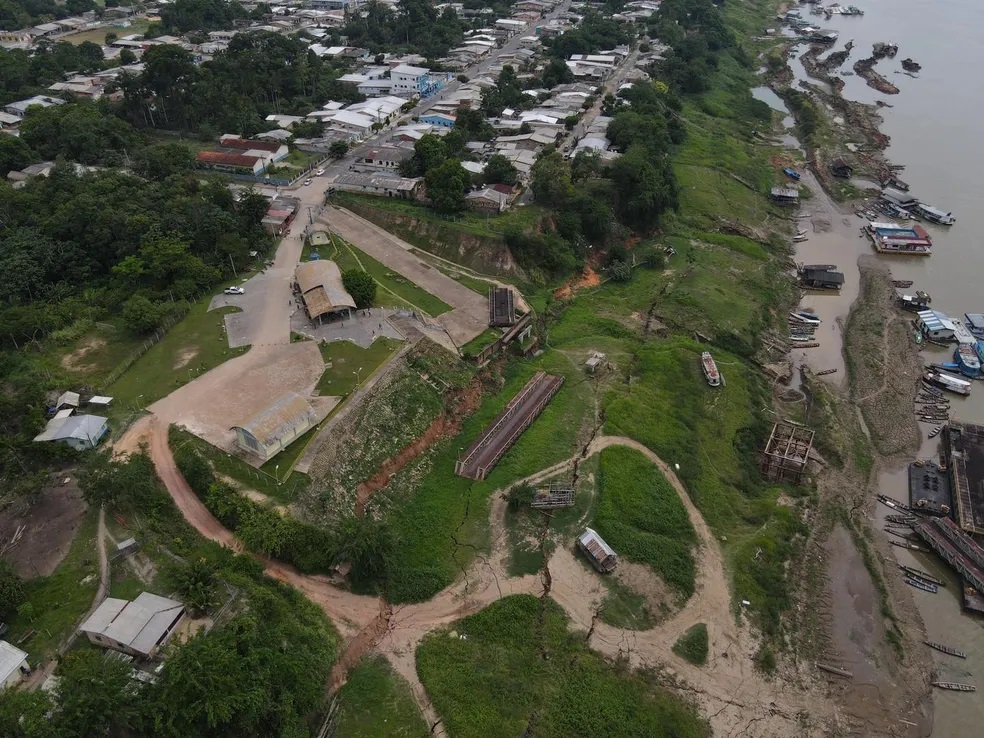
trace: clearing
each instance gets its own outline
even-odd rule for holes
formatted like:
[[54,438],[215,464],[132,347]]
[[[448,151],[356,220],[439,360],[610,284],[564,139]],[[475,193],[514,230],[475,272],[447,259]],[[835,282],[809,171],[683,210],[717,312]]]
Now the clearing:
[[68,553],[83,521],[86,505],[71,472],[52,473],[51,482],[42,490],[38,501],[29,504],[23,500],[15,501],[0,513],[0,547],[4,558],[20,576],[26,578],[50,576]]

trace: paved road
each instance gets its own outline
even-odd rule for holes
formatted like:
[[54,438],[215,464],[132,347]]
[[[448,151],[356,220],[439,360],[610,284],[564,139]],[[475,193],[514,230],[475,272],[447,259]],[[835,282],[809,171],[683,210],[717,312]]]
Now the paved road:
[[453,310],[435,318],[445,328],[458,346],[466,343],[486,329],[488,322],[488,299],[466,287],[425,262],[411,252],[412,246],[372,223],[344,209],[332,207],[321,216],[327,227],[377,260],[451,306]]

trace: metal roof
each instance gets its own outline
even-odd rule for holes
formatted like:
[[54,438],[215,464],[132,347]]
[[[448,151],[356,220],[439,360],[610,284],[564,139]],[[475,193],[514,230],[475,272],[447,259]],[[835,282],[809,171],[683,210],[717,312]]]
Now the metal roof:
[[578,540],[592,555],[600,561],[608,556],[617,556],[615,552],[592,528],[586,528]]
[[53,441],[73,439],[85,440],[93,444],[102,437],[107,421],[104,417],[92,415],[77,415],[68,417],[55,417],[49,421],[44,431],[35,437],[33,441]]
[[60,407],[66,405],[73,407],[78,407],[80,403],[80,397],[79,393],[67,391],[60,395],[56,403],[56,407]]
[[239,427],[250,434],[262,445],[268,445],[282,436],[290,429],[306,421],[310,422],[313,415],[312,407],[306,399],[295,393],[291,392],[284,395],[273,405],[244,423]]
[[3,684],[10,675],[15,672],[26,659],[27,653],[5,641],[0,640],[0,684]]
[[143,654],[150,654],[184,610],[183,603],[143,591],[133,602],[114,598],[107,598],[81,626],[80,631],[102,636]]
[[312,318],[344,308],[356,308],[354,300],[344,287],[339,268],[332,260],[319,260],[303,262],[295,268],[295,277],[303,297],[309,316]]

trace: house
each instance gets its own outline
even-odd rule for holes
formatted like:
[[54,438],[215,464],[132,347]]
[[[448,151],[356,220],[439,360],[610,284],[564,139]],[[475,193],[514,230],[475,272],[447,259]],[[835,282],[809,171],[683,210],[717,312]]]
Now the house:
[[141,658],[150,658],[156,655],[172,634],[182,619],[185,611],[183,604],[177,601],[143,591],[132,601],[107,597],[78,630],[87,636],[92,643]]
[[830,169],[833,176],[841,178],[850,178],[853,173],[853,168],[844,158],[837,158],[831,162]]
[[369,151],[362,155],[354,162],[353,166],[360,169],[393,170],[397,170],[403,162],[413,157],[414,153],[412,149],[395,147],[383,147]]
[[424,115],[419,118],[420,122],[449,129],[454,127],[456,119],[456,116],[443,113],[434,113],[432,114]]
[[327,120],[331,127],[347,134],[353,138],[362,138],[372,131],[373,126],[377,123],[375,118],[359,112],[348,110],[339,110]]
[[17,126],[21,121],[20,117],[6,112],[0,111],[0,130]]
[[515,310],[515,296],[513,290],[508,287],[489,287],[489,327],[510,327],[516,323]]
[[932,309],[920,311],[917,315],[917,325],[927,339],[938,341],[948,342],[953,340],[955,335],[955,327],[953,322],[948,316],[941,312]]
[[108,421],[105,417],[84,414],[80,415],[63,415],[51,418],[41,433],[34,437],[34,442],[45,442],[58,441],[66,444],[79,451],[94,449],[108,432]]
[[336,176],[332,184],[338,190],[390,197],[397,197],[405,199],[417,199],[422,183],[422,178],[405,178],[385,173],[368,173],[346,172]]
[[340,270],[334,261],[319,259],[300,263],[295,270],[295,282],[302,298],[308,318],[312,320],[320,319],[324,316],[332,316],[349,317],[356,306],[354,300],[344,287]]
[[770,192],[770,199],[777,204],[790,205],[796,205],[799,201],[799,192],[795,189],[789,188],[773,187]]
[[597,532],[587,527],[577,540],[579,548],[584,552],[594,567],[599,571],[603,573],[611,572],[618,565],[618,556],[614,551],[601,537]]
[[390,77],[392,81],[392,90],[394,94],[410,97],[419,94],[427,85],[429,70],[425,68],[401,64],[391,70]]
[[24,677],[30,674],[31,670],[27,660],[27,653],[5,641],[0,640],[0,692],[21,682]]
[[43,95],[36,95],[36,96],[23,100],[10,103],[4,106],[4,111],[19,118],[23,119],[26,115],[29,108],[33,106],[46,107],[51,107],[65,104],[65,100]]
[[241,448],[265,461],[273,457],[315,425],[318,421],[310,402],[296,393],[291,392],[284,395],[268,408],[242,424],[234,427],[237,443]]
[[509,196],[492,188],[484,188],[468,193],[465,197],[467,206],[478,211],[493,213],[499,213],[508,206]]
[[196,161],[204,167],[215,170],[259,176],[275,163],[287,157],[289,150],[287,145],[274,141],[263,141],[249,140],[233,135],[222,135],[217,146],[209,150],[199,151],[196,155]]
[[496,28],[503,30],[510,36],[517,34],[524,30],[528,25],[527,21],[510,18],[508,19],[497,19],[494,24]]
[[267,212],[261,222],[265,230],[272,235],[281,236],[287,232],[300,209],[301,203],[300,198],[282,195],[274,198],[271,202]]
[[804,268],[799,271],[800,285],[807,288],[829,290],[839,290],[845,281],[844,274],[830,269],[818,268]]

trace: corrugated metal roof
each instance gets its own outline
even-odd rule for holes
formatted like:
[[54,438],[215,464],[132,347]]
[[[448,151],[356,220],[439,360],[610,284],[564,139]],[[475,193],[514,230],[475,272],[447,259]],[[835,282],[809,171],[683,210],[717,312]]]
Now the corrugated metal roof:
[[2,684],[11,674],[15,672],[26,659],[27,653],[5,641],[0,640],[0,684]]
[[303,262],[295,268],[295,277],[302,294],[309,316],[313,318],[344,308],[356,308],[354,300],[344,287],[338,266],[331,260],[319,260]]
[[133,602],[108,597],[83,624],[80,631],[103,636],[140,653],[149,654],[165,634],[170,626],[184,609],[183,603],[143,591]]
[[239,426],[251,435],[261,444],[266,445],[282,436],[288,430],[305,422],[311,422],[313,415],[312,407],[306,399],[295,393],[288,393],[282,397],[270,407]]
[[586,528],[584,533],[579,537],[579,541],[597,560],[601,561],[608,556],[616,556],[615,552],[592,528]]

